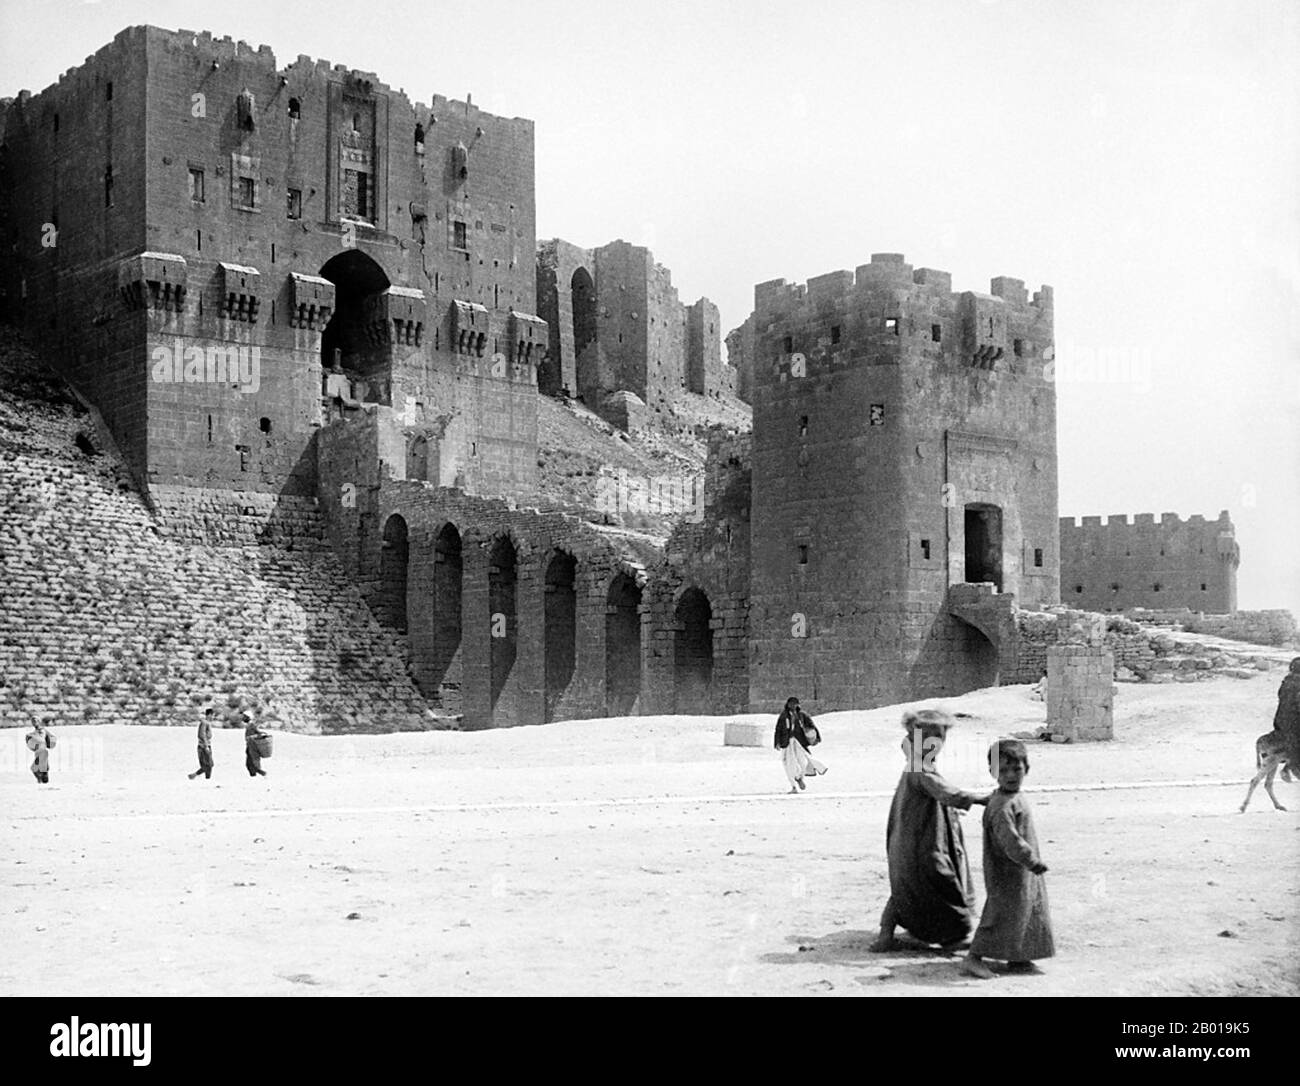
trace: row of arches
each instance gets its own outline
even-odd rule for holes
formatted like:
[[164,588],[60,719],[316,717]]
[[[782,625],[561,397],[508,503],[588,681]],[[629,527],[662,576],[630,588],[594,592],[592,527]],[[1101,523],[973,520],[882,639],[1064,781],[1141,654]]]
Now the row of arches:
[[[446,523],[433,540],[432,573],[416,586],[425,599],[412,596],[409,531],[402,514],[391,514],[383,526],[374,612],[380,623],[407,637],[423,693],[451,712],[463,708],[466,676],[487,674],[489,712],[503,723],[528,723],[511,717],[511,694],[519,683],[521,580],[519,554],[510,535],[496,536],[487,551],[487,613],[466,616],[465,559],[461,534],[454,523]],[[579,660],[579,562],[571,553],[559,548],[552,550],[541,568],[541,629],[525,636],[541,636],[542,715],[545,722],[560,718],[577,676]],[[630,715],[639,712],[643,691],[643,588],[630,573],[615,572],[604,591],[603,656],[599,686],[603,689],[602,705],[586,701],[584,715]],[[703,591],[692,586],[680,595],[674,613],[673,667],[678,711],[707,711],[714,656],[711,603]],[[465,636],[465,622],[483,622],[488,626],[487,660],[466,659],[466,649],[483,642]]]

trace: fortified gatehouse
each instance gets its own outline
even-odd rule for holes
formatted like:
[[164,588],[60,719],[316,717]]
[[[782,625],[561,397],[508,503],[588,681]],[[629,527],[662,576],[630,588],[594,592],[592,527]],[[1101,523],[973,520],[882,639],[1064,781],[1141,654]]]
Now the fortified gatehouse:
[[874,254],[870,263],[793,286],[780,279],[755,288],[753,477],[749,615],[751,706],[767,708],[791,693],[822,710],[871,706],[986,687],[1015,670],[1015,606],[1053,604],[1058,598],[1057,476],[1054,386],[1043,372],[1054,353],[1051,287],[1028,296],[1022,280],[996,277],[989,293],[953,292],[948,272],[911,268],[899,254]]

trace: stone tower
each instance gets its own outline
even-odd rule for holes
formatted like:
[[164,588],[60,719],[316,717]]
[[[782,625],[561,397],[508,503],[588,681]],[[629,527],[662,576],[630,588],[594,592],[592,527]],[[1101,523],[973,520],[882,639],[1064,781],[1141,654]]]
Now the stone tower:
[[1055,413],[1052,292],[1046,286],[1028,300],[1022,280],[994,278],[991,295],[952,291],[949,273],[909,267],[899,254],[875,254],[868,265],[813,278],[803,287],[777,280],[756,286],[754,315],[752,548],[750,616],[752,708],[771,707],[792,693],[819,710],[871,706],[992,686],[1015,653],[1014,605],[1054,603],[1059,598]]

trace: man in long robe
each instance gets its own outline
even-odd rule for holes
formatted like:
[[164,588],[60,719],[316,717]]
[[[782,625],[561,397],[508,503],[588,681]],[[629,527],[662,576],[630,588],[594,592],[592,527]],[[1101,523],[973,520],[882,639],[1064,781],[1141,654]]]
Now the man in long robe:
[[891,895],[882,913],[879,933],[871,948],[879,952],[895,948],[894,930],[900,926],[922,942],[950,947],[960,944],[971,934],[974,916],[974,889],[962,830],[956,811],[987,802],[987,797],[963,791],[947,783],[933,765],[954,719],[940,709],[905,713],[903,723],[907,733],[902,746],[908,762],[897,787],[889,815],[886,836]]

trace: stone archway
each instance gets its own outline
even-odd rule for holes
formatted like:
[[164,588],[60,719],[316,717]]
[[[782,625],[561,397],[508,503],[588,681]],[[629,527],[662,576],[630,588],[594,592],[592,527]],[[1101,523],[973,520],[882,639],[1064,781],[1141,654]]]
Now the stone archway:
[[458,657],[462,638],[463,559],[461,535],[455,525],[449,522],[440,531],[435,541],[434,550],[432,635],[429,656],[429,686],[446,711],[459,712],[462,706],[460,661]]
[[706,593],[692,586],[682,593],[675,610],[674,670],[675,712],[680,713],[708,713],[710,705],[710,690],[713,667],[713,632],[711,628],[712,609]]
[[[321,338],[322,366],[327,373],[337,368],[364,379],[382,381],[388,378],[389,354],[383,345],[373,342],[367,328],[367,301],[391,286],[388,276],[374,259],[357,249],[349,249],[333,257],[321,267],[320,276],[335,284],[335,308]],[[363,397],[370,400],[383,399],[375,394]]]
[[518,573],[516,548],[509,536],[500,536],[493,543],[489,557],[489,594],[491,706],[495,710],[513,670],[518,651],[517,590]]
[[377,617],[382,624],[401,634],[407,633],[407,591],[409,558],[408,531],[405,519],[398,513],[389,516],[383,528],[379,567],[379,583]]
[[643,591],[629,574],[618,574],[611,583],[607,595],[605,634],[606,648],[605,684],[606,688],[606,712],[613,717],[634,714],[641,690],[642,677],[640,609]]
[[548,563],[544,578],[544,637],[545,641],[544,664],[544,719],[548,722],[556,718],[556,711],[573,677],[576,661],[576,559],[565,551],[556,551]]

